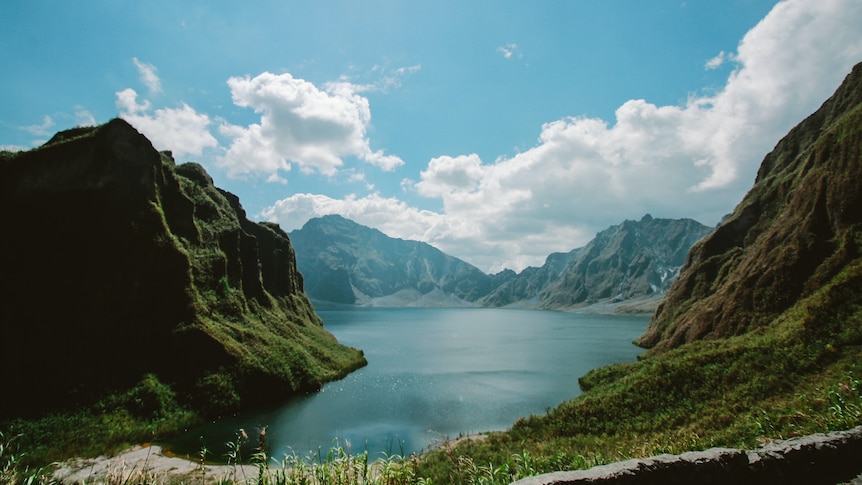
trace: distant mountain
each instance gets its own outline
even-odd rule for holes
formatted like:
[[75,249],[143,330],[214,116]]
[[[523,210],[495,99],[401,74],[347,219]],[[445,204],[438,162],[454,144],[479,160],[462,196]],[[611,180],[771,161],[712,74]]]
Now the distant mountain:
[[426,243],[392,238],[375,229],[363,226],[337,215],[329,215],[309,220],[302,228],[288,233],[295,248],[299,270],[304,275],[305,289],[310,298],[338,303],[387,306],[452,306],[471,305],[481,296],[488,293],[492,286],[492,277],[466,262],[448,255]]
[[481,299],[480,303],[485,306],[498,307],[508,306],[529,307],[539,307],[538,295],[550,285],[558,280],[570,262],[574,260],[584,249],[578,248],[566,253],[553,253],[548,256],[541,267],[527,267],[518,274],[511,270],[506,270],[495,275],[498,282],[493,291]]
[[564,253],[552,253],[543,266],[526,268],[519,273],[509,270],[490,275],[425,243],[391,238],[377,230],[365,227],[335,214],[310,220],[304,227],[289,234],[296,251],[298,267],[304,278],[306,291],[312,299],[337,303],[377,306],[477,306],[565,309],[603,302],[618,303],[629,299],[653,297],[664,293],[679,270],[691,245],[712,229],[691,220],[654,219],[647,215],[640,221],[628,221],[601,232],[587,246]]
[[[721,338],[742,334],[783,321],[804,321],[805,338],[819,339],[833,330],[819,327],[834,324],[847,325],[844,337],[853,335],[849,330],[858,323],[862,283],[862,124],[862,67],[856,66],[835,94],[814,113],[788,133],[763,160],[753,187],[728,219],[711,235],[694,246],[682,271],[639,343],[660,350],[674,348],[692,340]],[[839,341],[824,340],[820,345],[838,349]],[[805,302],[809,309],[794,313],[792,309]]]
[[482,299],[483,303],[496,306],[527,302],[533,307],[549,309],[570,309],[598,303],[615,303],[658,296],[665,293],[685,261],[686,253],[696,241],[711,232],[711,228],[690,219],[657,219],[647,215],[639,221],[628,220],[600,232],[583,248],[571,252],[552,254],[541,268],[529,268],[503,284],[491,294]]

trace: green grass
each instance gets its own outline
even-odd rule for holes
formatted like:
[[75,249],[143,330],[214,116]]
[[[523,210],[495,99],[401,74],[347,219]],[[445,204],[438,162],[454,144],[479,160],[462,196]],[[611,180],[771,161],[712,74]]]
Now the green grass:
[[[584,394],[542,415],[522,418],[509,430],[439,448],[418,457],[391,456],[375,464],[364,454],[337,447],[327,453],[282,457],[278,463],[287,465],[254,477],[224,477],[228,483],[319,484],[461,483],[478,484],[506,483],[532,474],[589,467],[630,458],[703,449],[716,446],[751,448],[768,441],[813,433],[851,428],[862,423],[862,299],[862,259],[856,259],[819,291],[799,302],[767,326],[741,336],[709,341],[698,341],[664,353],[649,353],[638,362],[598,368],[580,379]],[[147,375],[136,386],[123,393],[102,399],[89,409],[72,414],[53,415],[36,422],[16,422],[2,429],[5,437],[13,437],[23,455],[5,461],[5,466],[22,476],[54,459],[118,449],[136,442],[152,441],[184,426],[194,415],[186,412],[171,389]],[[239,339],[255,350],[254,339],[248,336]]]
[[488,439],[460,445],[451,450],[430,452],[422,461],[421,473],[439,483],[457,482],[463,478],[459,461],[468,456],[474,463],[494,463],[496,467],[514,466],[515,458],[526,452],[533,459],[536,473],[579,468],[631,458],[704,449],[716,446],[751,448],[766,441],[853,427],[862,423],[862,273],[862,260],[856,260],[823,288],[797,304],[769,325],[755,332],[728,339],[694,342],[672,351],[647,356],[637,362],[595,369],[581,379],[582,395],[541,416],[523,417],[507,432],[493,433]]

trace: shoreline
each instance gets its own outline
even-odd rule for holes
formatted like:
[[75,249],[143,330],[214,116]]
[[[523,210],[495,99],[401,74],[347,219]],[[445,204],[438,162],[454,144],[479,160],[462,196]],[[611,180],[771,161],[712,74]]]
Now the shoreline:
[[51,476],[61,483],[97,483],[112,481],[124,483],[131,482],[140,482],[141,479],[170,481],[200,479],[209,484],[221,478],[255,477],[259,473],[256,465],[241,465],[203,464],[190,458],[185,458],[173,455],[157,444],[144,443],[136,445],[112,455],[102,455],[92,458],[72,458],[56,464],[56,468]]
[[[222,479],[241,481],[258,476],[260,471],[257,465],[246,464],[240,465],[232,465],[216,463],[203,463],[190,456],[180,456],[172,453],[162,445],[150,443],[142,443],[113,454],[101,455],[91,458],[72,458],[53,464],[56,468],[50,476],[54,479],[63,484],[83,484],[112,482],[125,483],[132,482],[137,483],[142,480],[172,482],[181,481],[214,483]],[[480,441],[486,439],[493,431],[463,435],[434,444],[420,454],[439,449],[451,449],[465,441]],[[267,469],[277,468],[268,464]]]

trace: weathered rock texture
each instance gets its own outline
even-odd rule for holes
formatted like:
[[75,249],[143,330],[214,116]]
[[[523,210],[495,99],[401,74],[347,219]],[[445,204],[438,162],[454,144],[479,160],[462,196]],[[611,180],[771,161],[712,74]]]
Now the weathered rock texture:
[[860,255],[856,237],[862,227],[862,129],[862,67],[857,65],[834,95],[815,112],[786,135],[763,161],[754,186],[728,219],[711,235],[692,247],[685,266],[639,342],[642,346],[665,350],[699,339],[710,339],[738,335],[766,325],[801,299],[814,293]]
[[777,441],[751,451],[722,448],[716,448],[698,452],[690,452],[679,455],[661,455],[643,459],[634,459],[579,471],[559,472],[521,479],[514,484],[521,485],[614,484],[646,485],[657,484],[732,484],[737,485],[760,484],[815,484],[832,485],[849,481],[862,472],[862,426],[846,431],[814,435],[782,441]]
[[564,253],[550,254],[543,266],[526,268],[520,273],[508,270],[492,275],[484,274],[477,268],[422,242],[391,238],[380,232],[335,215],[310,220],[303,228],[291,232],[290,236],[296,248],[299,267],[306,278],[306,288],[311,298],[338,303],[389,306],[456,306],[463,305],[557,309],[576,308],[600,302],[619,302],[632,299],[663,295],[677,274],[691,245],[712,230],[692,220],[655,219],[648,215],[639,221],[627,221],[600,232],[587,246]]
[[104,391],[129,384],[150,371],[190,392],[201,383],[222,383],[222,389],[245,397],[246,402],[276,399],[340,376],[365,362],[360,352],[340,345],[325,330],[305,295],[288,236],[276,226],[249,222],[236,197],[215,187],[203,168],[196,164],[175,165],[169,153],[158,153],[148,140],[123,120],[114,120],[103,126],[63,131],[39,149],[16,154],[4,153],[0,159],[0,205],[4,210],[4,237],[0,239],[0,266],[3,272],[0,308],[0,359],[7,388],[15,391],[16,399],[3,399],[2,416],[38,411],[41,405],[85,401]]
[[379,304],[386,304],[380,298],[408,292],[416,297],[403,300],[407,304],[418,300],[420,296],[434,292],[442,294],[438,302],[445,304],[461,304],[473,301],[490,290],[491,278],[472,265],[451,256],[423,242],[392,238],[375,229],[363,226],[337,215],[330,215],[308,221],[302,228],[291,232],[290,236],[295,245],[300,269],[306,278],[309,297],[338,303],[355,304],[373,303],[377,298]]
[[538,295],[541,308],[569,308],[604,300],[619,301],[664,294],[676,278],[689,250],[695,242],[713,230],[691,219],[660,219],[646,215],[639,221],[626,221],[601,232],[581,250],[561,273],[558,279],[548,284]]

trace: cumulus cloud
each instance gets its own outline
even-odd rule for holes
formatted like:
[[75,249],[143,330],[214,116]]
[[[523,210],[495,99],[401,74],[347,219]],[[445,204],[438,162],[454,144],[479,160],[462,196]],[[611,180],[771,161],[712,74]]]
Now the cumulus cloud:
[[[484,163],[477,155],[442,156],[431,159],[417,181],[404,181],[403,186],[419,195],[441,200],[443,212],[427,214],[390,199],[371,210],[369,200],[350,198],[338,201],[328,200],[323,205],[359,222],[404,235],[378,215],[382,210],[425,240],[488,271],[540,263],[549,252],[572,249],[586,243],[599,229],[649,213],[657,217],[689,217],[713,225],[739,202],[752,183],[762,158],[789,129],[815,110],[836,88],[855,63],[862,59],[862,38],[857,27],[862,24],[862,3],[854,0],[786,0],[779,4],[740,40],[736,53],[724,53],[706,63],[710,67],[732,59],[736,65],[723,88],[714,93],[693,95],[682,105],[659,106],[646,100],[629,100],[616,109],[614,123],[590,117],[568,117],[543,124],[536,146],[510,157]],[[292,202],[276,204],[269,215],[278,222],[291,218]],[[320,210],[317,201],[314,210],[299,211],[304,219]]]
[[160,79],[156,73],[157,69],[154,65],[140,61],[137,57],[133,57],[133,61],[139,72],[141,81],[147,86],[151,94],[158,93],[162,91],[161,83]]
[[399,157],[385,154],[382,150],[371,150],[367,132],[371,118],[368,99],[360,95],[357,86],[347,82],[328,83],[322,90],[307,81],[293,77],[288,73],[278,75],[266,72],[254,77],[232,77],[228,81],[233,101],[237,106],[250,108],[261,115],[260,122],[248,126],[224,125],[220,133],[233,139],[230,146],[218,163],[233,177],[257,174],[273,174],[280,170],[288,171],[294,163],[304,172],[316,172],[333,176],[344,164],[344,157],[354,156],[389,172],[404,163]]
[[443,230],[440,226],[446,224],[445,218],[437,213],[410,207],[406,202],[393,198],[385,198],[376,193],[359,198],[354,195],[350,195],[343,199],[335,199],[325,195],[302,193],[281,200],[264,210],[262,215],[270,221],[279,223],[284,230],[289,231],[300,227],[311,218],[334,214],[338,214],[364,225],[377,228],[391,236],[407,239],[422,240],[436,239]]
[[211,121],[208,115],[199,113],[184,103],[178,108],[162,108],[153,110],[150,102],[146,100],[138,103],[138,95],[133,89],[129,88],[116,93],[116,106],[119,112],[119,116],[127,121],[146,136],[158,150],[171,150],[176,157],[201,155],[204,149],[218,146],[218,142],[210,132],[209,127]]

